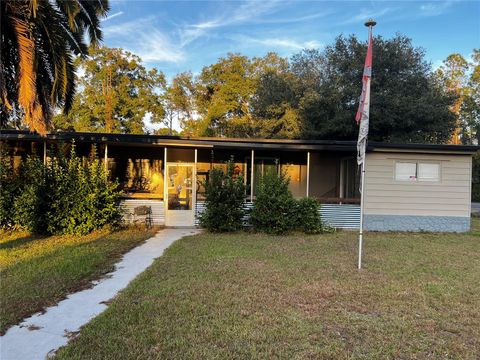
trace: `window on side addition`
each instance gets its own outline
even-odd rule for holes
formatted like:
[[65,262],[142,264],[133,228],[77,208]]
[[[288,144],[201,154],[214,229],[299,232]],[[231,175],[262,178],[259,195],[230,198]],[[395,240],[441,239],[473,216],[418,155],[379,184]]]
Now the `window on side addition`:
[[434,182],[440,180],[440,165],[436,163],[410,162],[397,162],[395,168],[395,181],[426,182]]

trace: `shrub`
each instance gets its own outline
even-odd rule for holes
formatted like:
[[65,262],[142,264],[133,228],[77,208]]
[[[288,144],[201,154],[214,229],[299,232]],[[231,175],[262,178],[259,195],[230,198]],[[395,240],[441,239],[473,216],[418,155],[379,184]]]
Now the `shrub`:
[[245,188],[243,182],[243,178],[240,176],[234,177],[234,164],[232,160],[227,163],[227,171],[225,172],[219,168],[215,168],[210,171],[208,181],[205,182],[205,210],[200,216],[200,224],[204,227],[213,232],[227,232],[242,229],[244,213],[243,206],[245,195]]
[[297,199],[296,215],[297,221],[296,228],[308,234],[315,234],[320,233],[324,231],[324,227],[320,216],[319,209],[320,204],[318,200],[313,198],[303,198],[298,200]]
[[46,232],[46,224],[44,216],[46,209],[46,201],[45,197],[47,193],[46,188],[45,176],[46,170],[39,158],[35,156],[28,156],[21,164],[16,181],[18,189],[13,201],[12,215],[14,223],[18,226],[36,233],[42,233]]
[[288,187],[289,181],[285,174],[267,173],[260,180],[257,192],[256,200],[253,205],[251,216],[251,221],[255,230],[261,231],[272,234],[283,234],[294,230],[298,230],[310,234],[320,233],[328,230],[322,222],[319,212],[319,201],[313,198],[304,198],[297,200],[294,199]]
[[262,231],[271,234],[283,234],[295,228],[295,216],[296,202],[291,192],[288,187],[289,183],[289,179],[283,173],[279,174],[269,172],[260,178],[259,184],[256,190],[256,199],[253,205],[251,216],[251,221],[255,230]]
[[85,234],[107,225],[114,226],[118,224],[121,218],[120,201],[120,192],[116,183],[109,182],[104,167],[94,155],[86,161],[76,156],[74,144],[68,157],[64,157],[60,152],[56,157],[51,156],[49,163],[45,166],[37,156],[29,156],[22,163],[19,170],[15,172],[3,157],[0,167],[0,174],[2,182],[0,186],[0,227],[15,226],[21,227],[33,232],[51,234]]
[[15,196],[18,191],[18,187],[14,179],[14,170],[7,149],[9,148],[2,142],[0,142],[0,228],[6,228],[14,225],[12,209]]

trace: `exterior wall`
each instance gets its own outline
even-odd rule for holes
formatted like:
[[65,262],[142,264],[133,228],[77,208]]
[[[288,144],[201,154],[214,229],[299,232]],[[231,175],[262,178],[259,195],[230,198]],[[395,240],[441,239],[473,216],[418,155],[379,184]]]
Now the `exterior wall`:
[[[459,232],[468,231],[470,227],[471,195],[471,155],[424,154],[403,152],[374,152],[368,153],[366,158],[364,220],[366,230],[383,231],[450,231]],[[395,181],[395,165],[397,161],[432,162],[440,164],[440,180],[433,182],[423,182]]]

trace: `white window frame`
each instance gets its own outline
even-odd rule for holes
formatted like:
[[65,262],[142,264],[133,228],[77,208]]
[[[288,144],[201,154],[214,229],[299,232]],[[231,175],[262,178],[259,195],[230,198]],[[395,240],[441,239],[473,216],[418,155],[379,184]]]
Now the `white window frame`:
[[[441,162],[414,160],[396,160],[394,166],[394,181],[401,183],[439,183],[441,180]],[[415,175],[413,178],[405,179],[397,179],[397,163],[415,164]],[[427,179],[419,177],[419,170],[421,165],[435,165],[438,167],[438,171],[437,178],[433,178]]]

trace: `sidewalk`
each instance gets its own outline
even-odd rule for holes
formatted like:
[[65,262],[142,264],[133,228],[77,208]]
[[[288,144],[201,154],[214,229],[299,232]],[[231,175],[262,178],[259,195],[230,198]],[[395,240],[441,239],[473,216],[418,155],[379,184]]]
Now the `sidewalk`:
[[71,335],[79,331],[80,327],[84,325],[107,308],[106,302],[113,298],[137,276],[150,266],[155,258],[160,257],[171,244],[182,237],[199,233],[197,229],[164,229],[141,245],[126,253],[121,261],[116,264],[115,270],[102,279],[94,283],[93,287],[70,295],[56,305],[46,309],[45,313],[36,314],[24,320],[21,324],[11,327],[4,336],[0,337],[0,360],[43,360],[47,356],[54,353],[59,347],[66,345]]

